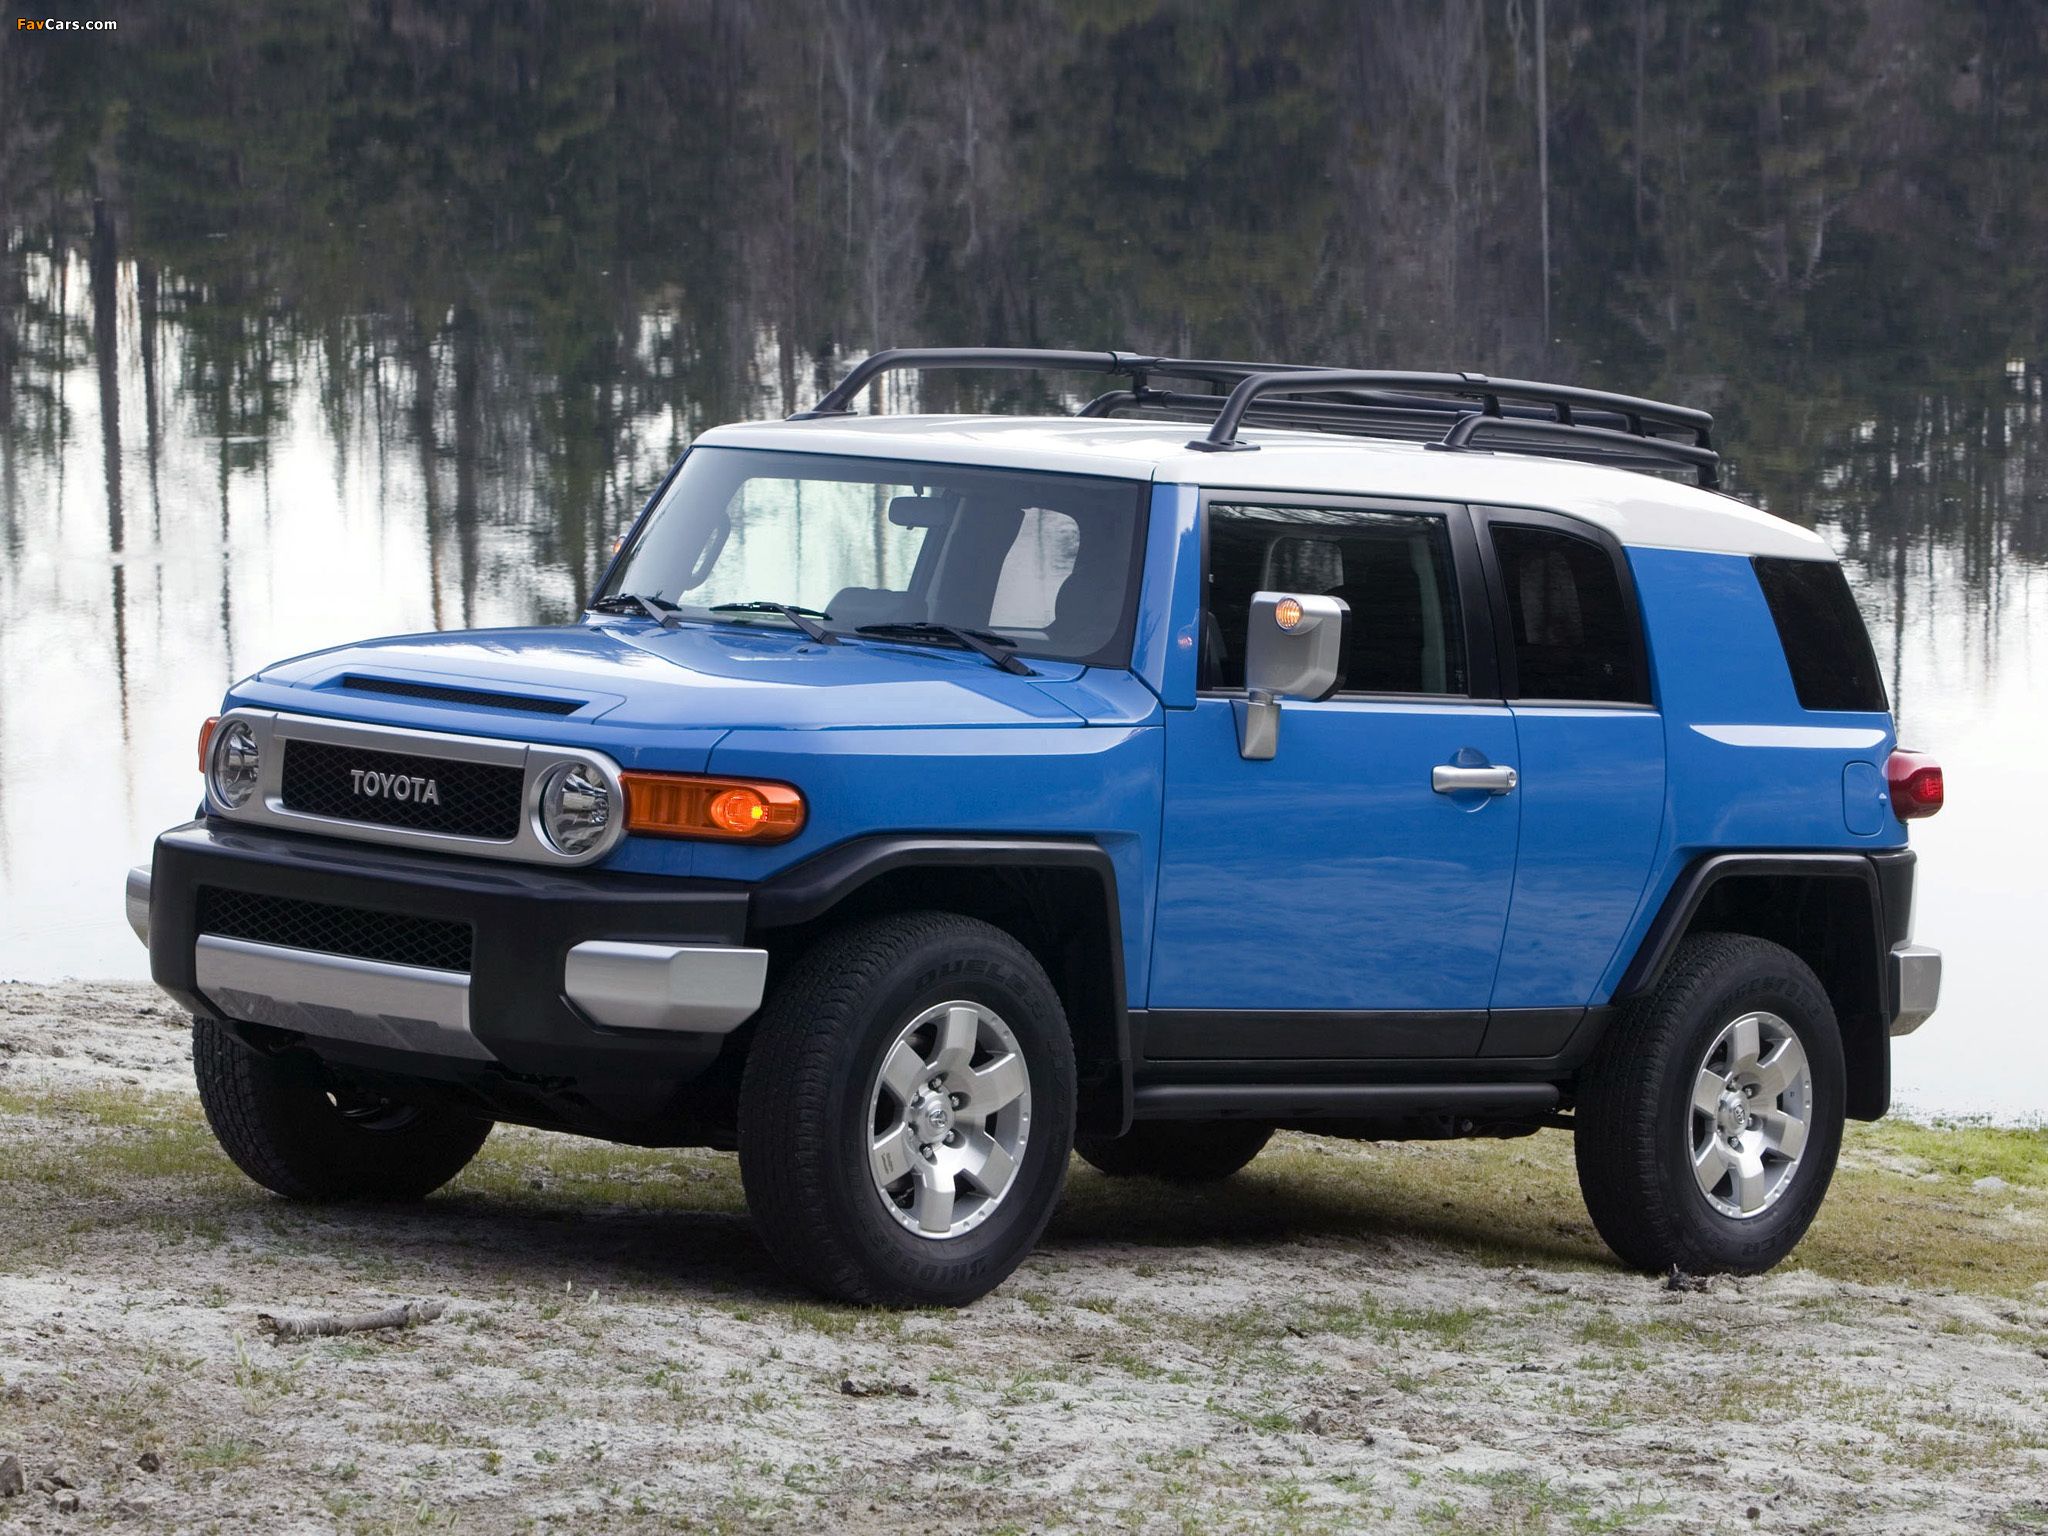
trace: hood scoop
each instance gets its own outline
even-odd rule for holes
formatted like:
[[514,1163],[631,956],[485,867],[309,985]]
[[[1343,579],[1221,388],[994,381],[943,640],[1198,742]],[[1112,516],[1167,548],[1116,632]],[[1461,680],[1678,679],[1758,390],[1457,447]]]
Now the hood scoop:
[[345,674],[330,686],[353,692],[461,705],[467,707],[499,709],[554,716],[567,716],[586,706],[588,701],[583,699],[512,694],[473,688],[351,673]]

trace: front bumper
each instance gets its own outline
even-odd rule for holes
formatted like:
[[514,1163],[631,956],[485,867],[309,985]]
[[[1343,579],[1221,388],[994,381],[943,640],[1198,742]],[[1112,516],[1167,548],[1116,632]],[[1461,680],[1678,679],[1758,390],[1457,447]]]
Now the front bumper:
[[[758,1011],[766,982],[768,953],[745,944],[748,888],[733,883],[517,867],[195,821],[160,836],[151,868],[130,871],[125,892],[129,921],[150,949],[153,978],[194,1012],[279,1029],[334,1045],[472,1064],[497,1063],[519,1073],[576,1078],[676,1068],[713,1057],[724,1037]],[[396,954],[341,953],[310,939],[291,944],[207,930],[212,900],[223,894],[292,904],[293,913],[341,912],[356,920],[419,922],[468,930],[468,968],[407,963]]]

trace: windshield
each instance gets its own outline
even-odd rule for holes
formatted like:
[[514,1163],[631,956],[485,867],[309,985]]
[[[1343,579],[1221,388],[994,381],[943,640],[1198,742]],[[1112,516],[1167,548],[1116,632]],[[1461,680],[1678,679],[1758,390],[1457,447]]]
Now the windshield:
[[937,624],[988,632],[1029,656],[1122,666],[1129,661],[1138,544],[1146,486],[1132,481],[876,459],[710,447],[692,450],[598,597],[630,594],[676,604],[687,616],[784,623],[771,612],[711,614],[719,604],[783,604],[818,613],[827,630],[848,634],[870,625]]

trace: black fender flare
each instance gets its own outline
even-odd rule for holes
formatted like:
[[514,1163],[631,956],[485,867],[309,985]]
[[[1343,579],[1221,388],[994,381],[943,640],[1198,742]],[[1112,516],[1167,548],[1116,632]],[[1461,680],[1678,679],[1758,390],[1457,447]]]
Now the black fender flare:
[[1110,1033],[1114,1057],[1117,1135],[1128,1129],[1133,1114],[1134,1064],[1119,891],[1114,863],[1106,849],[1094,838],[1011,834],[941,834],[893,833],[863,836],[828,848],[757,884],[750,893],[749,928],[761,932],[800,926],[823,918],[878,878],[906,869],[995,868],[1063,869],[1080,871],[1099,882],[1103,903]]
[[1868,919],[1869,953],[1835,955],[1830,989],[1839,999],[1843,991],[1841,966],[1848,965],[1875,1007],[1871,1017],[1844,1017],[1845,1045],[1851,1047],[1850,1114],[1857,1119],[1878,1119],[1890,1105],[1889,1027],[1899,1008],[1892,987],[1889,951],[1909,933],[1915,854],[1908,848],[1867,850],[1756,850],[1719,852],[1698,857],[1675,881],[1610,1000],[1622,1005],[1654,989],[1714,887],[1730,879],[1770,878],[1838,882],[1853,889]]

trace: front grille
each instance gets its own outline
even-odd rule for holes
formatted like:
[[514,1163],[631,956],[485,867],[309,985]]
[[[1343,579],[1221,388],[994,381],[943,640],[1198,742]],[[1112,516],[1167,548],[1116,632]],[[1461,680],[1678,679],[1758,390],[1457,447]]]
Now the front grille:
[[587,701],[507,694],[475,689],[350,674],[341,679],[340,686],[351,691],[407,698],[554,715],[568,715],[583,707]]
[[396,964],[465,973],[471,970],[473,932],[468,924],[251,893],[223,888],[201,887],[198,930],[204,934]]
[[[519,830],[523,773],[519,767],[458,761],[294,739],[285,740],[280,795],[287,811],[343,820],[500,841],[511,841]],[[400,798],[379,779],[374,782],[384,792],[366,793],[372,774],[424,780],[433,785],[433,799],[426,799],[424,789],[414,789],[409,798]]]

